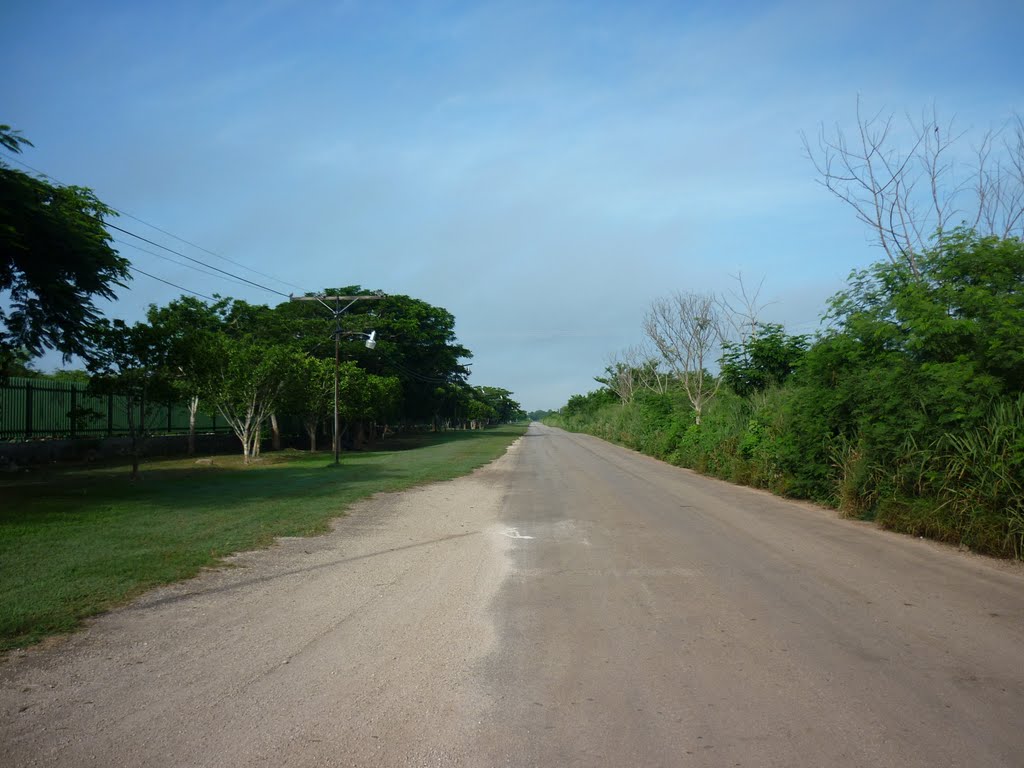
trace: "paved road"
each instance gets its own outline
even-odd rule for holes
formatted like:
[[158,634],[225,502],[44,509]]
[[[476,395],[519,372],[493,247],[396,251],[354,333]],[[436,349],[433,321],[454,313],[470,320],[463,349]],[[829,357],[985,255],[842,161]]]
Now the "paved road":
[[110,765],[825,766],[1019,766],[1024,764],[1024,574],[1022,570],[835,518],[831,513],[694,475],[590,438],[535,425],[508,455],[475,476],[367,503],[321,539],[287,541],[272,550],[240,557],[239,567],[153,594],[129,609],[114,612],[64,645],[14,658],[0,668],[0,739],[10,765]]
[[881,766],[1024,766],[1024,580],[1019,569],[1001,570],[982,560],[836,518],[830,513],[682,471],[588,437],[535,426],[528,435],[506,499],[505,521],[534,538],[517,543],[512,574],[495,603],[503,643],[486,668],[487,688],[499,693],[497,717],[483,740],[490,763],[522,765]]

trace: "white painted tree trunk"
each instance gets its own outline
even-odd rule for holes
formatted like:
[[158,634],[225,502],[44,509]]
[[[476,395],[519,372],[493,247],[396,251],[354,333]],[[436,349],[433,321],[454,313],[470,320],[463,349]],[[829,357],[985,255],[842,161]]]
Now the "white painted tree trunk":
[[189,456],[193,456],[196,451],[196,418],[199,402],[199,395],[193,395],[189,401],[189,421],[188,444],[187,452]]

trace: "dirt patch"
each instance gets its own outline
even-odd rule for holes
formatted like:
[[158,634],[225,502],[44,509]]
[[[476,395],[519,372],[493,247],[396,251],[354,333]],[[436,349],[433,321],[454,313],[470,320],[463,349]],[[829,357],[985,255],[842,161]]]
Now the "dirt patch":
[[323,537],[282,539],[271,549],[239,554],[228,561],[235,567],[208,572],[187,582],[154,590],[133,603],[92,621],[87,629],[62,641],[14,654],[0,668],[0,734],[7,766],[84,765],[210,766],[452,763],[454,746],[465,741],[483,704],[472,683],[470,667],[492,650],[498,639],[487,608],[508,571],[507,539],[499,522],[508,470],[518,458],[518,442],[500,459],[468,477],[360,502]]

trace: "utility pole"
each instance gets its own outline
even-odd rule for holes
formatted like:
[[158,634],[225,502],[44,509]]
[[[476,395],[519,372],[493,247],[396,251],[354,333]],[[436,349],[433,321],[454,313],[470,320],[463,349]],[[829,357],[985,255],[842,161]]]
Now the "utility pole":
[[[342,296],[338,295],[328,296],[290,296],[290,301],[317,301],[333,314],[335,321],[335,326],[333,334],[335,343],[334,400],[334,427],[333,431],[334,461],[336,467],[340,462],[339,379],[340,357],[340,338],[342,334],[340,322],[341,315],[359,300],[379,300],[387,297],[382,294],[361,296]],[[375,332],[368,335],[367,347],[371,349],[375,346]],[[327,302],[334,301],[333,309]],[[346,302],[345,307],[341,306],[342,302]]]

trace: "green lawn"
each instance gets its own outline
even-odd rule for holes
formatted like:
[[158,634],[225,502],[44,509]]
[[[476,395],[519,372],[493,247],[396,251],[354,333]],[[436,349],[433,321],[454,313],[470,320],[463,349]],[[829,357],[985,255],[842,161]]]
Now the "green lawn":
[[333,455],[290,451],[266,454],[260,463],[244,468],[238,456],[216,456],[211,465],[197,465],[193,459],[155,460],[144,464],[141,479],[132,483],[124,466],[50,468],[16,476],[0,477],[0,651],[28,645],[48,635],[72,631],[85,618],[110,608],[153,586],[187,578],[231,553],[268,545],[275,537],[319,534],[353,502],[371,495],[461,476],[501,455],[526,426],[507,426],[479,432],[453,432],[388,441],[384,450],[343,454],[341,467],[333,467]]

